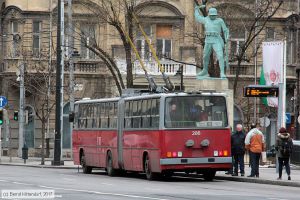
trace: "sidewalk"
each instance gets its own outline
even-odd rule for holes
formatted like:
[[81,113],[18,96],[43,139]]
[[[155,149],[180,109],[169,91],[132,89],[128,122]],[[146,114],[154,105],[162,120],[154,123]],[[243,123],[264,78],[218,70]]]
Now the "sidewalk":
[[73,161],[69,159],[64,160],[64,165],[55,166],[50,163],[53,161],[53,158],[45,158],[45,165],[41,165],[41,158],[33,157],[28,157],[30,158],[26,160],[26,163],[24,163],[24,160],[20,158],[16,157],[11,157],[11,160],[10,157],[2,156],[1,158],[0,165],[22,166],[30,167],[47,168],[52,168],[71,169],[76,169],[79,167],[76,165],[74,165]]
[[[247,175],[249,175],[251,169],[247,166],[245,166],[245,176],[243,177],[240,176],[234,177],[230,175],[226,175],[225,172],[217,172],[216,177],[217,180],[225,180],[242,182],[246,182],[263,184],[267,184],[285,186],[300,187],[300,166],[291,165],[291,181],[287,181],[287,175],[284,169],[283,172],[282,180],[276,180],[278,176],[278,173],[276,173],[276,169],[274,165],[267,165],[263,166],[260,166],[260,178],[248,178]],[[23,159],[16,157],[12,157],[10,163],[10,158],[2,156],[1,159],[0,165],[22,166],[31,167],[48,168],[71,169],[78,169],[78,166],[74,164],[72,160],[64,160],[64,165],[56,166],[51,165],[51,161],[54,159],[46,158],[45,161],[45,165],[41,165],[41,158],[30,157],[24,165]]]
[[266,165],[264,166],[260,166],[259,172],[260,172],[259,176],[261,177],[257,178],[251,178],[246,176],[250,175],[251,168],[247,166],[245,166],[245,176],[243,177],[239,176],[235,176],[227,175],[223,172],[217,172],[216,177],[216,179],[223,180],[228,180],[242,182],[258,183],[263,184],[267,184],[285,186],[300,187],[300,168],[299,166],[291,165],[291,181],[287,181],[287,175],[284,169],[283,168],[282,176],[282,180],[277,180],[278,176],[278,173],[276,173],[276,169],[275,165],[271,165],[271,166]]

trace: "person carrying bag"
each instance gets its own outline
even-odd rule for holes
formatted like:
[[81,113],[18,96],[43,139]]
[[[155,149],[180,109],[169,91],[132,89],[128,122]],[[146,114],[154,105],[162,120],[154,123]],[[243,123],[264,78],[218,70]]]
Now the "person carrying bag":
[[287,131],[284,127],[281,127],[278,134],[277,133],[277,137],[275,145],[276,153],[278,158],[279,170],[279,176],[277,179],[277,180],[281,180],[282,178],[282,171],[284,165],[288,176],[288,180],[291,180],[290,173],[291,173],[290,168],[290,164],[289,162],[292,151],[293,143],[289,133]]

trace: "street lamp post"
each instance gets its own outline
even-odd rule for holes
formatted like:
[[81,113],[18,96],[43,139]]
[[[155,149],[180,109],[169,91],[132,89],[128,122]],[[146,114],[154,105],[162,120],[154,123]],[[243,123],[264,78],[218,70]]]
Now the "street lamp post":
[[62,96],[61,92],[62,82],[61,77],[62,71],[62,57],[61,59],[62,53],[61,37],[61,33],[62,11],[61,13],[62,5],[62,1],[58,0],[57,5],[58,9],[58,13],[57,34],[57,50],[56,81],[56,103],[55,124],[55,131],[54,152],[54,159],[52,163],[52,165],[61,165],[61,96]]
[[295,100],[296,100],[296,110],[295,115],[296,121],[295,119],[296,129],[296,139],[299,140],[300,140],[300,68],[298,69],[297,70],[297,93],[296,91],[297,96]]

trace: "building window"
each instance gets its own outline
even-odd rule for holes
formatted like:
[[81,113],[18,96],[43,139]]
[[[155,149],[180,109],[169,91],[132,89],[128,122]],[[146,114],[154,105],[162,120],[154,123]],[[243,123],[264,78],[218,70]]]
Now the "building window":
[[172,55],[172,26],[170,25],[157,25],[156,30],[156,48],[158,57],[161,59],[166,58],[164,57],[170,58]]
[[266,32],[266,40],[269,41],[274,41],[275,39],[275,29],[271,27],[267,27]]
[[12,57],[16,57],[19,56],[18,46],[18,42],[19,43],[21,38],[20,37],[18,29],[18,22],[14,21],[11,22],[11,26],[12,42]]
[[287,64],[294,64],[296,61],[296,34],[297,32],[291,30],[288,32],[287,39]]
[[33,21],[33,57],[40,57],[41,45],[41,22],[39,21]]
[[81,25],[81,57],[85,59],[95,59],[95,55],[94,52],[93,52],[86,47],[87,46],[92,46],[95,41],[95,25],[89,25],[83,24],[85,25]]
[[[140,56],[143,60],[151,60],[151,56],[152,57],[148,43],[147,43],[145,38],[139,29],[137,31],[137,36],[136,45],[138,52]],[[151,43],[152,30],[150,25],[144,27],[144,31],[148,37]]]
[[234,62],[235,60],[236,62],[236,56],[240,54],[241,53],[241,49],[245,43],[245,32],[233,32],[230,39],[230,61]]

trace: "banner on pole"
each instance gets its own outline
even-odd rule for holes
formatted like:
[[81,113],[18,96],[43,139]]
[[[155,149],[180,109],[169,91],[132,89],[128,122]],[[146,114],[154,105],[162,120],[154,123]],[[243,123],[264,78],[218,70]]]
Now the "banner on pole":
[[[279,41],[277,42],[263,42],[262,46],[263,48],[263,76],[261,76],[265,85],[278,85],[278,84],[283,82],[283,78],[284,54],[284,42]],[[268,106],[273,107],[278,107],[278,98],[276,98],[270,97],[272,98],[267,98],[267,102]]]

